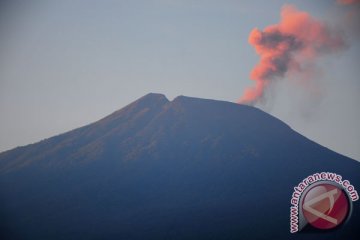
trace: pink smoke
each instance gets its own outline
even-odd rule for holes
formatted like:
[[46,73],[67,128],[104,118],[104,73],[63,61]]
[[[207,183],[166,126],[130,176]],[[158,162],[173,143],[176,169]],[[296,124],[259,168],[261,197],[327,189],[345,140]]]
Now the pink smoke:
[[340,4],[346,5],[359,4],[360,2],[360,0],[337,0],[337,3]]
[[290,72],[294,73],[308,70],[303,66],[309,64],[321,55],[333,53],[342,50],[345,46],[345,42],[342,36],[332,30],[324,23],[314,18],[306,12],[297,10],[294,6],[286,5],[282,8],[281,15],[281,21],[277,24],[266,27],[263,31],[256,28],[251,31],[248,41],[253,46],[260,57],[260,61],[251,72],[250,77],[255,82],[254,86],[247,88],[238,103],[248,104],[252,105],[263,99],[265,93],[269,86],[274,80],[284,78],[286,73]]

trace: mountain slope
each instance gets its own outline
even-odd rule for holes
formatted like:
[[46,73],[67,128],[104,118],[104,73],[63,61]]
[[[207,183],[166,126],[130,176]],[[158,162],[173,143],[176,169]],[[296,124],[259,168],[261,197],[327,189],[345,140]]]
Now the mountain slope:
[[[170,102],[162,94],[149,94],[122,109],[94,123],[37,143],[11,150],[0,154],[0,185],[2,192],[0,199],[0,214],[5,223],[1,226],[3,234],[10,239],[87,239],[91,238],[114,239],[265,239],[313,238],[313,235],[289,235],[289,207],[293,187],[304,178],[312,173],[324,171],[336,172],[352,182],[355,186],[360,186],[358,175],[360,168],[359,163],[323,147],[305,138],[277,119],[255,108],[226,102],[193,98],[180,96]],[[360,220],[359,204],[355,201],[353,217],[349,223],[337,231],[314,236],[321,239],[336,239],[340,237],[353,237],[357,227],[354,223]]]

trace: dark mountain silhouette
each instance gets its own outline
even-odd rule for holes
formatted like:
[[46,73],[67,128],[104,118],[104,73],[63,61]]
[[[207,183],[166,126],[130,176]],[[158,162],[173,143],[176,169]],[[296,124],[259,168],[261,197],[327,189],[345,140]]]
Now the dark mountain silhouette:
[[336,153],[311,141],[297,133],[284,123],[259,109],[227,102],[179,96],[170,103],[163,94],[148,94],[120,110],[94,123],[31,145],[16,148],[0,154],[0,194],[1,239],[356,239],[360,214],[359,202],[354,202],[352,217],[348,223],[335,231],[324,233],[307,233],[289,234],[289,214],[290,200],[293,189],[303,178],[316,172],[328,171],[340,174],[356,186],[360,188],[360,163]]

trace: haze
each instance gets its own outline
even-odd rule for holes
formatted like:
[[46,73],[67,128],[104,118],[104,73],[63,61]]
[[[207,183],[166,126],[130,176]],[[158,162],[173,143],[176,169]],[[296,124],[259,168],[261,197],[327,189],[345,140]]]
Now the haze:
[[182,95],[236,102],[250,83],[249,74],[259,60],[253,48],[248,42],[248,36],[254,27],[261,29],[267,26],[279,22],[281,8],[285,4],[292,4],[317,18],[336,26],[347,40],[347,49],[337,54],[323,57],[317,62],[319,69],[315,76],[322,87],[317,96],[311,96],[286,81],[278,81],[271,91],[269,100],[256,106],[277,117],[305,136],[333,150],[360,161],[360,129],[358,125],[360,114],[359,79],[360,71],[358,65],[360,61],[359,22],[345,24],[351,11],[359,11],[359,6],[352,7],[338,4],[334,1],[271,1],[271,5],[262,1],[204,1],[177,1],[173,0],[135,1],[73,1],[14,1],[0,4],[0,151],[35,142],[84,125],[99,119],[150,92],[164,93],[169,99]]

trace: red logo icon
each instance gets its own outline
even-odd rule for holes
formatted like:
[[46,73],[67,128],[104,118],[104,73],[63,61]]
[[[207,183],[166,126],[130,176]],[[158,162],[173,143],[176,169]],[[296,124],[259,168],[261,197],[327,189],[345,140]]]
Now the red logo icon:
[[349,213],[349,201],[347,196],[342,189],[331,184],[320,184],[310,188],[304,197],[302,203],[302,208],[303,214],[307,222],[316,228],[321,229],[331,229],[336,227],[342,223],[347,217]]

